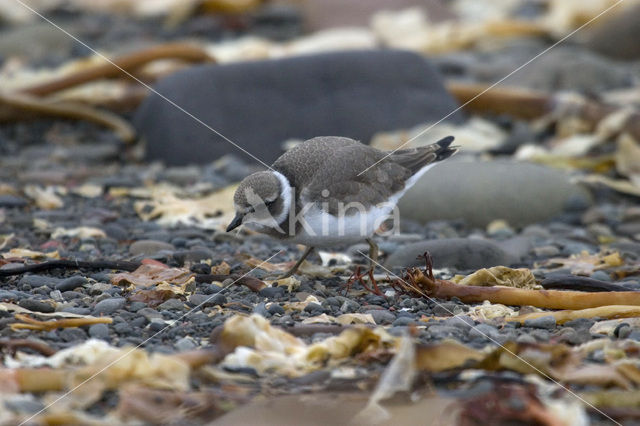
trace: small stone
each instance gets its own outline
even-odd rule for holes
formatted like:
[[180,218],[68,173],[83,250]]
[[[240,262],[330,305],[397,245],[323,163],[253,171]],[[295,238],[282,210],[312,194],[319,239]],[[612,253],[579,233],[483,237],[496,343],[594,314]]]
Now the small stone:
[[556,256],[560,253],[560,249],[555,246],[549,245],[544,245],[546,246],[542,246],[534,248],[533,251],[534,255],[538,257],[545,258]]
[[105,315],[109,315],[120,309],[124,307],[126,300],[123,298],[109,298],[101,301],[96,304],[93,309],[93,315],[96,316]]
[[611,282],[612,280],[611,276],[606,272],[601,270],[599,270],[591,274],[591,278],[602,281]]
[[211,297],[211,298],[210,302],[212,306],[221,306],[227,303],[227,297],[222,294],[216,294]]
[[162,319],[162,316],[156,309],[146,307],[141,309],[136,312],[139,315],[141,315],[149,321],[151,322],[155,319]]
[[158,306],[159,311],[160,310],[183,310],[185,307],[184,303],[181,300],[172,298],[164,302]]
[[163,250],[172,251],[176,250],[173,245],[163,241],[153,240],[138,240],[131,244],[129,248],[129,253],[134,256],[141,255],[146,255],[148,256],[153,255]]
[[283,307],[276,303],[271,303],[269,307],[268,308],[268,312],[272,315],[284,315],[285,313],[285,311]]
[[471,328],[469,332],[469,336],[475,339],[488,340],[495,340],[498,338],[499,334],[496,328],[488,324],[481,323]]
[[270,317],[270,314],[267,309],[264,302],[257,304],[254,308],[253,312],[267,318]]
[[184,337],[176,341],[175,345],[176,349],[182,352],[187,351],[193,350],[193,349],[197,348],[198,345],[196,343],[192,338],[188,337]]
[[9,194],[0,195],[0,208],[19,208],[24,207],[28,205],[28,201],[21,197],[16,196]]
[[149,327],[152,332],[156,332],[156,333],[164,329],[167,325],[163,320],[158,318],[154,318],[154,319],[150,321]]
[[87,339],[87,335],[85,331],[81,328],[73,327],[75,328],[64,328],[60,330],[58,334],[61,339],[67,342],[74,342],[83,341]]
[[99,295],[103,293],[107,292],[113,288],[113,285],[106,283],[102,282],[98,282],[93,284],[92,284],[90,288],[89,289],[89,294],[93,296]]
[[317,315],[323,313],[324,309],[320,304],[313,302],[307,304],[304,309],[304,312],[307,312],[313,315]]
[[55,289],[62,292],[67,291],[71,291],[79,287],[82,287],[87,281],[86,277],[78,276],[73,276],[68,278],[64,279],[56,284],[55,285]]
[[23,308],[36,312],[47,313],[51,313],[55,311],[55,306],[53,302],[39,300],[33,299],[24,299],[19,301],[18,305]]
[[[413,318],[405,316],[403,316],[398,318],[393,321],[392,326],[396,327],[407,326],[412,324],[416,324],[416,322]],[[374,319],[375,321],[375,316]]]
[[396,316],[387,310],[381,310],[375,309],[377,310],[368,310],[364,312],[367,314],[371,314],[376,324],[391,324],[396,320]]
[[109,329],[107,325],[105,324],[94,324],[89,327],[89,335],[93,338],[105,340],[109,340]]
[[193,272],[197,274],[210,274],[211,272],[211,266],[205,263],[196,263],[190,267],[191,272]]
[[545,329],[554,329],[556,326],[556,321],[553,316],[549,315],[550,316],[545,316],[537,318],[525,320],[524,325],[526,327]]
[[142,302],[130,302],[132,303],[128,306],[128,310],[131,312],[137,312],[144,308],[146,308],[148,305],[146,303]]
[[22,395],[16,395],[8,396],[4,398],[4,407],[8,410],[19,413],[37,413],[46,408],[43,402],[34,399],[33,394],[24,394]]
[[532,336],[528,334],[521,334],[516,338],[516,342],[518,343],[525,344],[533,344],[537,343],[535,338]]
[[44,286],[51,288],[55,288],[56,285],[61,281],[60,279],[47,276],[33,275],[26,275],[21,278],[19,282],[20,285],[28,285],[32,288],[36,288]]
[[283,287],[265,287],[258,292],[258,295],[269,299],[274,299],[283,297],[285,294],[285,288]]

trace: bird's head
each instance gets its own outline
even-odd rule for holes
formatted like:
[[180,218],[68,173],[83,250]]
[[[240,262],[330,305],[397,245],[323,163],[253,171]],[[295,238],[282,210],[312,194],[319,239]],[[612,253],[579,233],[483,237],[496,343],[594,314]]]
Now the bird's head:
[[258,231],[265,228],[279,229],[279,225],[286,219],[290,207],[292,190],[287,179],[281,173],[271,171],[253,173],[241,181],[234,195],[234,204],[236,215],[227,228],[227,233],[243,224]]

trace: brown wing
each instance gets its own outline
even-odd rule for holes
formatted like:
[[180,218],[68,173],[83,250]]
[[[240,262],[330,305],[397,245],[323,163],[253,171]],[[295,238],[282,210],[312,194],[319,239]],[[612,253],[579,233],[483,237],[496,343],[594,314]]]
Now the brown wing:
[[[412,174],[410,170],[395,162],[389,157],[384,159],[386,153],[365,145],[358,143],[340,147],[325,155],[325,163],[315,171],[313,178],[301,193],[300,198],[303,203],[311,199],[316,200],[320,199],[322,203],[327,203],[328,212],[335,215],[340,211],[340,202],[344,203],[343,208],[349,203],[360,203],[366,208],[379,203],[385,202],[390,196],[404,188],[405,182]],[[361,175],[357,175],[381,159],[383,160]],[[329,191],[327,197],[322,196],[323,190]],[[348,209],[347,214],[357,212]]]

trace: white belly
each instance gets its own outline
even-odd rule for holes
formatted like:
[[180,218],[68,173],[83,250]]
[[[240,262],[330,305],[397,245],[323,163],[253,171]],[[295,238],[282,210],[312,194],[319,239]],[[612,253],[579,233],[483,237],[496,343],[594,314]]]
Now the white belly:
[[350,215],[334,216],[315,207],[308,210],[301,219],[297,234],[288,241],[309,246],[322,247],[329,247],[339,245],[352,244],[364,241],[367,238],[371,237],[389,215],[393,206],[375,207],[367,212],[354,209],[349,211]]

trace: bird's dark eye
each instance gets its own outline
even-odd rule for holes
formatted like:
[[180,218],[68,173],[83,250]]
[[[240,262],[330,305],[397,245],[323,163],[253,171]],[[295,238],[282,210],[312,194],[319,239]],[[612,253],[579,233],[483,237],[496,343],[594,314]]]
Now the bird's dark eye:
[[269,207],[273,205],[274,205],[277,200],[273,200],[271,201],[265,201],[265,206]]

